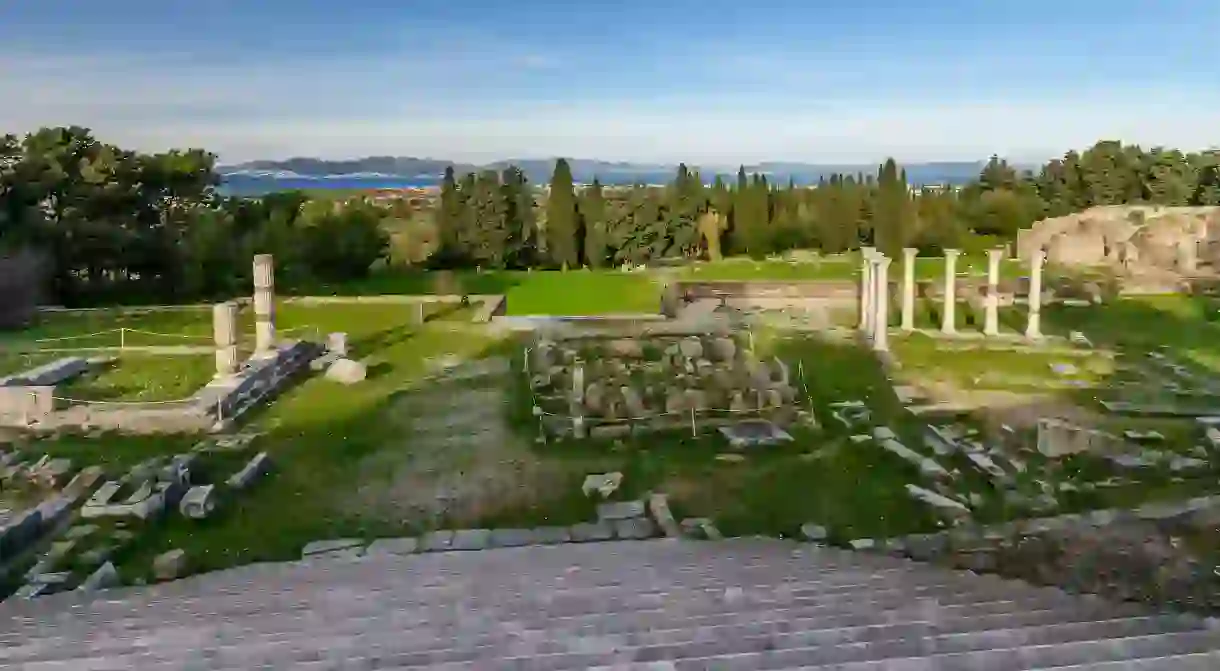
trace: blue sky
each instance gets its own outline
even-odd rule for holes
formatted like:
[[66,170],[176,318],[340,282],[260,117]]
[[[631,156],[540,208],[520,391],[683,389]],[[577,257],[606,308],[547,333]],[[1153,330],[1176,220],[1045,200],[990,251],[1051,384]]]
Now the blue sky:
[[86,124],[107,140],[146,150],[196,144],[218,152],[225,161],[307,155],[339,158],[375,154],[429,156],[468,160],[548,156],[728,164],[769,160],[824,162],[875,161],[890,154],[904,161],[974,159],[997,153],[1019,160],[1040,159],[1105,138],[1194,149],[1220,145],[1220,67],[1214,44],[1220,32],[1220,0],[942,0],[938,2],[783,0],[621,0],[604,4],[548,0],[429,2],[406,0],[192,0],[9,0],[0,4],[0,130],[20,133],[45,124]]

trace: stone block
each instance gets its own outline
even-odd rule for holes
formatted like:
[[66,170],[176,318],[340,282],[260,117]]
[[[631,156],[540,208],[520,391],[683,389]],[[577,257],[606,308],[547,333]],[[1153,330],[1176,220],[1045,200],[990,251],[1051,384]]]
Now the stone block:
[[656,535],[657,530],[654,524],[650,519],[642,517],[637,518],[619,519],[612,521],[616,536],[620,539],[627,540],[639,540],[652,538]]
[[419,543],[416,538],[408,537],[396,538],[380,539],[376,540],[368,546],[366,554],[370,556],[394,556],[414,554],[419,548]]
[[153,573],[158,580],[172,580],[183,576],[187,569],[187,557],[185,551],[181,549],[174,549],[157,556],[153,562]]
[[605,503],[598,505],[597,510],[598,519],[601,521],[610,521],[643,517],[646,511],[645,502],[638,500],[630,501]]
[[454,532],[450,545],[450,549],[469,551],[486,549],[489,545],[490,541],[490,530],[486,529],[463,529]]
[[104,590],[118,585],[120,581],[119,575],[113,564],[108,561],[106,561],[86,578],[77,589],[83,592],[90,592]]
[[244,489],[257,479],[270,472],[272,464],[267,452],[260,452],[252,458],[241,470],[234,474],[226,481],[229,487],[239,490]]
[[597,522],[595,523],[584,523],[573,525],[570,529],[570,534],[572,541],[577,542],[606,541],[614,539],[614,528],[609,522]]
[[182,498],[179,503],[179,510],[183,516],[193,519],[203,519],[207,517],[215,510],[216,502],[215,485],[192,486]]
[[328,353],[333,353],[337,354],[341,357],[346,357],[348,352],[348,334],[345,332],[336,332],[328,334],[326,346]]
[[821,542],[826,540],[829,536],[829,531],[823,526],[810,522],[802,525],[800,529],[801,536],[806,540],[814,542]]
[[420,552],[444,551],[452,549],[452,545],[454,532],[449,530],[442,530],[428,533],[421,537],[420,542]]
[[587,496],[591,496],[596,493],[603,498],[607,498],[613,494],[621,485],[623,477],[622,472],[612,472],[601,474],[591,474],[586,477],[582,485],[582,492]]
[[666,495],[661,493],[653,493],[648,500],[648,507],[652,518],[668,538],[680,538],[682,534],[680,528],[675,520],[669,507]]
[[533,537],[533,544],[540,545],[555,545],[569,542],[572,540],[570,532],[567,527],[538,527],[530,530]]
[[346,385],[358,383],[365,380],[367,376],[367,369],[364,364],[350,359],[342,358],[332,363],[326,370],[325,375],[327,379]]
[[490,540],[490,547],[520,547],[534,544],[535,537],[531,529],[496,529],[491,531]]

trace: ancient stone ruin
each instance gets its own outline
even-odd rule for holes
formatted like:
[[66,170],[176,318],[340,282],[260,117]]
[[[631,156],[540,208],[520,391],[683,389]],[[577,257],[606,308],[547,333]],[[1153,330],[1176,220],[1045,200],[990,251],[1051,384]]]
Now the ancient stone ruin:
[[[873,350],[883,353],[889,352],[889,319],[891,308],[889,270],[892,260],[872,247],[862,249],[861,283],[859,291],[858,329]],[[982,334],[986,337],[999,337],[999,309],[1005,301],[999,289],[1002,249],[988,250],[988,267],[987,284],[982,298],[985,314]],[[1046,257],[1042,250],[1036,249],[1030,253],[1030,274],[1027,294],[1028,310],[1025,338],[1036,341],[1043,337],[1041,329],[1041,307],[1043,300],[1043,275]],[[948,249],[944,251],[945,263],[940,335],[952,336],[957,334],[956,322],[957,292],[957,261],[961,250]],[[918,252],[916,248],[904,248],[901,308],[901,331],[908,333],[915,331],[916,278],[914,270]]]
[[274,319],[273,261],[270,255],[258,255],[254,259],[256,331],[255,352],[245,361],[239,360],[238,305],[233,301],[217,304],[213,309],[216,373],[214,379],[189,398],[170,401],[107,403],[71,402],[57,396],[55,387],[107,361],[101,358],[66,357],[34,369],[0,379],[0,424],[47,432],[61,428],[122,430],[132,432],[176,432],[221,431],[231,427],[235,419],[255,405],[272,398],[317,358],[327,358],[330,365],[346,362],[360,367],[359,374],[349,371],[345,380],[363,377],[363,366],[344,358],[347,346],[345,334],[331,334],[327,345],[303,340],[277,340]]
[[1018,249],[1023,258],[1029,258],[1038,250],[1045,251],[1052,263],[1068,266],[1106,266],[1128,275],[1167,273],[1192,275],[1198,272],[1200,263],[1205,263],[1215,268],[1220,260],[1220,207],[1101,206],[1074,214],[1043,220],[1018,233]]
[[667,429],[689,430],[697,434],[705,427],[730,425],[749,419],[764,419],[784,427],[795,419],[799,400],[798,383],[787,365],[779,359],[757,360],[750,346],[749,335],[675,334],[645,338],[610,337],[557,340],[540,339],[525,352],[526,370],[534,400],[534,413],[539,419],[544,435],[600,438]]

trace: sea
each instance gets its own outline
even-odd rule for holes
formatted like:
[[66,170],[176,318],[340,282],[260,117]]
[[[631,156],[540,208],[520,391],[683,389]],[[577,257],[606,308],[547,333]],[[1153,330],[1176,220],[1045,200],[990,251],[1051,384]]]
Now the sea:
[[[420,176],[404,177],[384,175],[372,176],[359,175],[297,176],[234,173],[221,176],[221,193],[233,196],[256,196],[279,191],[328,189],[347,190],[400,189],[434,187],[439,185],[442,178],[438,176]],[[673,171],[651,173],[645,172],[616,174],[597,177],[605,185],[666,184],[673,180]],[[578,182],[592,183],[592,175],[583,180],[581,175],[575,175]],[[532,183],[546,183],[532,179]]]
[[[442,177],[438,175],[401,176],[385,175],[341,175],[307,176],[293,174],[239,173],[221,174],[220,192],[225,195],[244,197],[258,196],[278,191],[327,189],[346,190],[398,189],[435,187],[440,184]],[[627,186],[634,184],[659,185],[670,183],[674,176],[673,171],[627,171],[596,175],[604,185]],[[917,185],[962,185],[976,175],[967,172],[942,170],[926,170],[916,174],[915,170],[908,170],[908,177]],[[791,181],[798,185],[812,185],[817,183],[821,173],[809,172],[805,173],[769,173],[768,178],[772,184],[785,184]],[[580,184],[592,183],[595,175],[576,173],[573,178]],[[545,184],[550,176],[526,174],[527,178],[533,184]],[[737,179],[735,174],[719,175],[727,183],[732,183]],[[704,181],[711,185],[717,175],[702,174]]]

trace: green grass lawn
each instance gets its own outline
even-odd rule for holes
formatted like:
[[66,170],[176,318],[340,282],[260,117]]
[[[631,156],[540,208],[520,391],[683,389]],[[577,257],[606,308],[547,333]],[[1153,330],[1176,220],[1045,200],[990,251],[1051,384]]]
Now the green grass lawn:
[[425,295],[485,294],[506,296],[506,310],[509,315],[592,315],[641,312],[656,313],[659,309],[661,287],[646,273],[630,273],[614,270],[526,271],[439,271],[431,272],[390,269],[361,281],[335,286],[304,287],[293,293],[300,295]]
[[[902,364],[904,376],[912,376],[922,380],[932,380],[952,383],[960,388],[1019,389],[1025,386],[1035,387],[1040,383],[1060,383],[1073,382],[1093,386],[1104,384],[1114,373],[1114,362],[1101,354],[1086,357],[1070,356],[1053,353],[991,349],[950,349],[932,337],[919,334],[896,338],[891,339],[891,349]],[[1053,366],[1067,364],[1074,368],[1075,372],[1056,373]]]
[[25,354],[4,352],[0,354],[0,376],[5,376],[25,371],[48,363],[66,355],[51,353],[31,353]]
[[57,391],[57,395],[76,400],[133,402],[138,401],[169,401],[189,398],[212,379],[215,369],[214,357],[210,355],[158,355],[125,353],[112,363],[100,365],[95,369],[60,386]]

